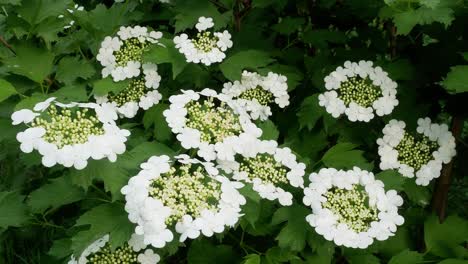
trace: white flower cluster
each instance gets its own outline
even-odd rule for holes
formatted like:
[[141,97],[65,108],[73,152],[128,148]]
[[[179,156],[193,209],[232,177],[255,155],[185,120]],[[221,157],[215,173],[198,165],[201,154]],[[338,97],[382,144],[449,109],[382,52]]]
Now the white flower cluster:
[[[258,138],[263,133],[250,119],[248,115],[233,101],[227,96],[222,94],[218,94],[213,90],[207,88],[200,92],[196,92],[192,90],[184,91],[179,95],[174,95],[169,98],[170,103],[170,108],[163,112],[167,122],[173,133],[177,134],[177,138],[181,143],[182,147],[186,149],[198,149],[198,155],[208,161],[218,159],[226,159],[234,154],[234,149],[240,136],[248,134]],[[210,107],[212,111],[201,113],[197,120],[190,120],[189,109],[188,104],[193,102],[198,103],[202,96],[209,100],[214,100],[213,104],[218,102],[224,107]],[[203,140],[201,129],[205,129],[207,133],[217,132],[216,142],[208,142]],[[228,134],[217,127],[211,127],[217,124],[221,124],[224,129],[235,129],[230,126],[235,126],[236,134]],[[195,122],[200,129],[188,126],[189,121]],[[219,114],[225,114],[224,116]]]
[[168,226],[167,222],[170,218],[177,210],[173,208],[166,206],[163,201],[156,198],[150,195],[152,182],[162,177],[171,170],[171,162],[168,156],[154,156],[140,166],[142,170],[135,176],[130,179],[127,185],[122,188],[122,192],[125,196],[126,202],[125,208],[128,213],[129,220],[137,225],[135,233],[143,236],[144,244],[153,246],[157,248],[161,248],[174,239],[174,228],[176,233],[180,234],[179,240],[182,242],[188,238],[193,239],[198,237],[202,234],[210,238],[215,233],[220,233],[224,231],[225,227],[231,227],[235,225],[240,217],[241,205],[245,204],[246,200],[238,191],[243,185],[237,182],[232,182],[225,177],[219,174],[218,170],[210,162],[201,162],[195,159],[191,159],[186,155],[182,155],[175,157],[177,163],[172,166],[178,166],[181,164],[194,164],[203,166],[206,176],[220,184],[220,196],[214,209],[201,209],[198,216],[187,214],[178,219],[176,223]]
[[[126,148],[125,143],[130,132],[117,126],[114,121],[117,115],[108,105],[99,105],[91,103],[77,103],[63,104],[56,101],[54,97],[52,97],[43,102],[36,104],[33,110],[25,109],[14,112],[11,117],[13,125],[17,125],[23,123],[29,126],[26,130],[18,133],[16,138],[21,143],[20,147],[23,152],[30,153],[35,149],[42,155],[42,164],[47,167],[51,167],[57,164],[78,169],[84,169],[87,165],[87,160],[90,158],[97,160],[106,158],[112,162],[116,162],[117,156],[125,152]],[[70,108],[78,108],[76,118],[71,115]],[[50,120],[43,116],[43,112],[49,108],[49,112]],[[88,116],[86,115],[89,111],[93,112]],[[60,114],[57,109],[61,110]]]
[[[261,197],[270,200],[278,200],[281,205],[287,206],[292,205],[293,200],[293,195],[277,185],[289,185],[302,188],[304,183],[303,177],[305,173],[305,164],[296,162],[296,157],[289,148],[278,148],[276,141],[263,141],[249,135],[244,135],[239,137],[236,144],[233,149],[233,155],[226,160],[218,160],[219,167],[228,173],[232,173],[234,180],[247,182],[253,184],[253,190],[257,192]],[[257,161],[252,159],[262,155],[270,156],[270,162],[261,159]],[[256,165],[248,171],[243,168],[244,163]],[[275,163],[279,165],[283,168],[274,167]]]
[[274,102],[281,108],[283,108],[289,104],[289,96],[286,89],[288,89],[286,76],[281,75],[271,72],[269,72],[267,76],[261,76],[260,74],[246,71],[243,71],[242,76],[240,81],[237,81],[225,83],[222,92],[236,100],[250,115],[252,119],[256,120],[258,119],[265,120],[272,115],[270,104]]
[[351,122],[360,121],[368,122],[374,118],[374,112],[379,116],[389,115],[398,104],[396,97],[396,92],[397,83],[390,79],[387,72],[383,71],[381,67],[373,67],[372,61],[360,61],[358,63],[346,61],[343,68],[340,66],[334,71],[324,78],[327,91],[319,95],[319,105],[325,107],[327,112],[331,114],[334,118],[338,118],[340,115],[345,114]]
[[102,74],[103,78],[111,75],[115,82],[124,80],[128,78],[132,78],[140,76],[142,64],[141,63],[141,57],[145,49],[151,44],[158,44],[159,40],[162,36],[162,33],[157,31],[148,31],[148,28],[139,26],[131,27],[124,27],[122,26],[118,32],[116,37],[107,36],[101,44],[97,58],[103,67]]
[[[398,207],[403,204],[403,200],[393,189],[385,192],[383,183],[375,179],[373,174],[355,167],[353,170],[344,171],[331,168],[326,168],[322,169],[317,173],[312,173],[309,177],[311,182],[309,186],[304,189],[304,196],[303,201],[305,205],[310,206],[312,210],[312,214],[308,215],[306,219],[312,227],[315,227],[316,232],[324,236],[327,240],[332,241],[339,246],[344,246],[354,248],[366,248],[373,243],[374,239],[381,241],[385,240],[394,234],[398,226],[404,224],[404,218],[398,214]],[[332,206],[344,209],[342,214],[338,214],[329,208],[325,208],[325,204],[333,199],[332,195],[327,196],[327,193],[334,190],[338,193],[345,193],[344,197],[351,199],[356,199],[356,194],[346,196],[346,192],[349,192],[359,187],[363,188],[361,192],[366,194],[366,200],[368,204],[359,204],[363,210],[357,210],[357,205],[344,200],[340,200]],[[352,228],[352,223],[364,219],[369,216],[364,213],[367,208],[373,209],[375,213],[370,219],[375,219],[368,222],[368,227],[362,226],[359,232]],[[341,220],[344,218],[350,218],[351,222],[346,223]]]
[[[455,140],[447,125],[432,123],[428,117],[418,119],[418,123],[417,132],[425,141],[416,142],[405,130],[406,124],[402,121],[392,120],[383,128],[383,137],[376,140],[379,147],[378,152],[381,158],[380,168],[383,170],[388,169],[397,169],[403,176],[411,178],[416,176],[416,184],[426,186],[430,183],[431,180],[440,176],[442,164],[448,164],[456,154],[455,146],[456,148]],[[432,142],[433,148],[428,147]]]
[[141,79],[136,78],[130,82],[129,86],[115,95],[94,96],[97,103],[101,104],[105,103],[109,103],[115,107],[119,115],[128,118],[133,118],[137,113],[140,108],[147,110],[154,105],[156,105],[162,99],[162,95],[157,90],[160,84],[161,78],[157,71],[158,68],[156,64],[150,63],[146,63],[142,65],[143,73],[143,78]]
[[151,264],[157,264],[160,260],[160,256],[151,249],[150,248],[144,249],[147,247],[142,244],[142,237],[132,233],[131,239],[122,247],[120,247],[113,251],[108,247],[109,235],[106,235],[90,244],[82,253],[77,261],[73,254],[67,264],[98,264],[128,263]]
[[230,33],[226,30],[222,32],[212,32],[207,30],[215,26],[212,18],[199,17],[197,25],[195,26],[198,32],[196,38],[191,39],[188,35],[184,33],[178,36],[174,37],[174,42],[178,51],[186,57],[187,62],[200,63],[208,66],[214,63],[221,62],[226,56],[224,52],[229,48],[231,48],[233,44]]

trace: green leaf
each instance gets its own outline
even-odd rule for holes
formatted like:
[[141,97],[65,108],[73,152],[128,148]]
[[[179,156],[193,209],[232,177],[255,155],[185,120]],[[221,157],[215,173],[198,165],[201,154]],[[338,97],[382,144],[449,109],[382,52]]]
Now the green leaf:
[[454,259],[448,259],[444,260],[440,262],[437,263],[439,264],[468,264],[468,260]]
[[88,62],[84,60],[81,60],[77,57],[66,57],[61,59],[58,65],[56,76],[56,79],[66,84],[72,84],[76,79],[81,78],[85,80],[91,78],[95,74],[95,70],[93,66]]
[[428,205],[430,202],[430,197],[431,195],[428,189],[422,186],[416,185],[415,181],[413,180],[408,180],[404,183],[403,187],[406,194],[411,201],[419,205],[424,207]]
[[126,170],[120,165],[120,157],[116,162],[112,163],[107,160],[89,160],[87,167],[81,170],[72,170],[68,176],[71,178],[72,183],[85,189],[87,189],[93,182],[94,180],[101,179],[104,183],[105,190],[110,192],[112,195],[112,200],[114,201],[122,196],[120,190],[127,182],[130,176]]
[[454,12],[451,8],[447,7],[443,7],[434,9],[426,7],[421,7],[415,10],[411,10],[400,13],[394,15],[394,19],[393,20],[397,28],[397,33],[400,35],[405,35],[409,34],[412,29],[417,25],[424,25],[431,24],[436,22],[442,23],[446,28],[450,25],[454,19]]
[[69,256],[73,253],[71,249],[72,241],[68,238],[64,238],[66,239],[62,239],[56,240],[54,241],[52,246],[48,252],[47,253],[48,255],[53,256],[59,259],[61,259],[65,258]]
[[134,231],[134,226],[128,219],[128,215],[122,204],[112,204],[102,204],[87,211],[76,221],[75,227],[89,226],[88,230],[78,232],[72,239],[72,250],[76,253],[80,253],[91,243],[109,233],[110,238],[109,242],[110,246],[114,249],[122,245],[129,240],[131,235]]
[[16,56],[5,58],[2,62],[6,64],[6,69],[13,73],[24,76],[38,83],[42,83],[43,81],[52,71],[54,56],[51,52],[43,49],[31,46],[20,45],[15,49],[16,53]]
[[415,251],[411,251],[408,249],[403,251],[397,255],[391,258],[388,264],[400,264],[415,263],[419,263],[423,261],[423,254],[419,253]]
[[10,226],[19,227],[29,219],[27,207],[23,201],[25,197],[17,192],[11,192],[5,191],[0,193],[0,228],[6,228]]
[[289,249],[293,251],[300,251],[304,249],[306,242],[308,231],[311,231],[310,225],[306,222],[305,218],[311,212],[306,207],[295,204],[291,206],[287,207],[282,207],[275,212],[272,219],[272,224],[278,224],[283,222],[287,222],[285,226],[281,230],[276,239],[280,248]]
[[324,112],[323,107],[322,107],[317,103],[319,102],[318,97],[318,93],[313,95],[305,98],[302,103],[298,112],[297,113],[298,120],[300,125],[300,129],[301,129],[307,126],[308,130],[312,130],[315,126],[318,120],[323,116]]
[[350,143],[339,143],[328,150],[322,158],[322,162],[327,166],[339,169],[351,169],[355,166],[359,167],[363,169],[371,169],[372,165],[363,157],[364,151],[360,150],[355,150],[357,145]]
[[271,63],[275,61],[275,60],[271,58],[269,54],[263,51],[255,50],[248,50],[242,51],[236,53],[224,60],[224,62],[219,65],[220,68],[225,77],[232,81],[236,80],[240,80],[243,69],[255,71],[262,67],[266,66]]
[[381,180],[384,184],[385,185],[385,189],[388,190],[392,189],[394,190],[401,191],[403,190],[403,186],[406,178],[403,177],[398,171],[394,170],[385,170],[375,175],[376,180]]
[[101,79],[93,83],[93,94],[94,94],[98,96],[104,96],[110,93],[116,94],[128,87],[129,83],[130,83],[130,79],[127,79],[123,81],[115,82],[113,81],[112,77],[106,77],[108,78]]
[[150,62],[158,64],[166,63],[170,63],[172,67],[173,79],[174,79],[184,70],[187,65],[186,58],[176,49],[173,41],[169,39],[161,39],[160,42],[165,46],[155,45],[148,51],[143,55],[143,62]]
[[120,166],[129,170],[134,169],[138,169],[140,164],[144,162],[152,156],[166,155],[170,157],[176,154],[174,151],[165,145],[157,142],[143,142],[131,150],[124,153],[118,161],[119,165]]
[[146,130],[152,127],[154,128],[153,133],[154,137],[159,141],[169,141],[173,136],[172,131],[168,125],[167,121],[163,115],[163,111],[169,108],[169,104],[158,104],[145,111],[143,118],[143,124]]
[[80,188],[76,186],[72,185],[70,178],[66,175],[55,179],[51,180],[51,183],[46,184],[34,191],[30,194],[27,202],[32,211],[36,213],[41,212],[49,208],[55,209],[63,205],[69,204],[81,200],[85,196],[84,191]]
[[87,101],[88,99],[86,88],[84,85],[72,85],[70,86],[66,86],[62,87],[58,90],[50,94],[50,96],[56,97],[58,101],[63,102],[61,103],[70,102],[80,102]]
[[17,92],[13,85],[7,81],[2,79],[0,79],[0,102],[4,101],[5,100],[11,96],[15,94],[17,94]]
[[228,21],[228,17],[221,14],[213,4],[209,1],[201,1],[183,0],[179,0],[175,7],[175,11],[177,15],[175,17],[175,32],[177,33],[184,30],[188,28],[192,28],[198,22],[198,18],[202,16],[209,17],[213,18],[214,25],[214,29],[220,29],[226,27]]
[[64,13],[67,7],[71,5],[72,1],[70,0],[23,0],[21,6],[18,10],[18,14],[21,15],[21,18],[28,22],[31,25],[39,24],[40,22],[49,17],[56,17]]
[[188,264],[215,264],[224,263],[228,264],[233,263],[237,263],[236,254],[230,246],[224,245],[219,245],[215,246],[205,239],[201,240],[195,240],[190,246],[188,253]]
[[272,29],[281,34],[285,35],[289,35],[295,32],[305,23],[305,19],[301,17],[291,17],[287,16],[289,17],[282,18],[278,24],[273,25]]
[[328,47],[328,43],[345,43],[346,41],[346,36],[344,32],[338,31],[332,31],[328,29],[313,29],[303,33],[305,34],[302,37],[303,41],[317,47],[322,48],[326,48]]
[[259,121],[255,122],[257,126],[258,127],[262,130],[262,134],[261,139],[264,140],[277,140],[279,136],[279,132],[275,124],[270,120],[265,120],[267,121]]
[[448,216],[443,223],[439,223],[438,218],[434,215],[430,216],[424,224],[424,238],[426,245],[427,251],[435,255],[446,258],[455,257],[463,257],[466,253],[466,249],[459,244],[468,241],[468,220],[455,216]]
[[261,262],[261,256],[256,254],[250,254],[244,257],[244,261],[241,263],[246,264],[260,264]]
[[450,71],[442,82],[443,87],[450,93],[453,94],[465,92],[468,92],[468,65],[459,65],[450,68]]
[[352,255],[347,257],[347,261],[348,260],[350,264],[364,264],[362,263],[371,264],[379,264],[380,262],[379,258],[376,257],[376,256],[369,254],[360,254],[358,255]]

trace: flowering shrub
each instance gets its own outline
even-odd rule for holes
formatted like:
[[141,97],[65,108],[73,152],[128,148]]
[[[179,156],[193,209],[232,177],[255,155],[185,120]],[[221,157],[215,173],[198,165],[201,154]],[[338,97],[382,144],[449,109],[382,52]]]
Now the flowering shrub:
[[434,0],[337,1],[275,0],[0,0],[0,263],[135,264],[175,263],[204,264],[409,263],[459,264],[468,262],[468,244],[467,110],[468,90],[467,5],[462,1]]

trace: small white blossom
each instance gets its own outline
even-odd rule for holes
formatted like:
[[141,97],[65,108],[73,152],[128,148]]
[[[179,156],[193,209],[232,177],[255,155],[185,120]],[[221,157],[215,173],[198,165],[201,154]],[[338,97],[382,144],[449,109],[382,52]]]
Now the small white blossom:
[[[429,184],[431,180],[440,176],[442,165],[449,163],[456,154],[456,146],[454,137],[445,124],[433,124],[429,118],[421,118],[417,120],[418,126],[416,131],[419,135],[426,138],[426,143],[419,143],[413,137],[408,135],[405,129],[406,125],[403,121],[391,120],[384,128],[382,132],[383,136],[376,141],[379,146],[378,152],[381,159],[380,166],[381,170],[390,169],[396,169],[404,176],[410,178],[416,177],[416,184],[425,186]],[[432,150],[430,145],[434,145]]]
[[334,71],[324,78],[326,91],[319,95],[319,105],[325,107],[326,111],[336,118],[343,114],[347,116],[350,121],[354,122],[358,121],[369,122],[375,115],[382,116],[390,114],[399,103],[396,97],[397,89],[397,83],[390,79],[387,73],[379,67],[373,67],[372,61],[359,61],[358,63],[346,61],[344,67],[340,66]]
[[[210,236],[214,234],[223,232],[225,228],[233,226],[240,218],[241,205],[245,204],[246,200],[238,191],[243,185],[238,183],[232,182],[218,172],[212,163],[192,159],[187,155],[178,155],[172,160],[167,156],[154,156],[140,166],[142,170],[135,176],[130,179],[127,185],[123,187],[121,191],[125,196],[126,203],[125,209],[128,213],[129,220],[137,225],[135,233],[142,236],[144,245],[151,245],[157,248],[162,248],[169,242],[173,240],[175,234],[180,234],[179,241],[184,242],[187,238],[194,239],[201,235]],[[210,208],[202,207],[198,209],[173,202],[171,195],[179,195],[176,191],[166,188],[155,187],[151,184],[156,181],[161,184],[170,180],[166,176],[173,181],[177,181],[180,187],[184,184],[184,177],[191,177],[191,183],[181,188],[197,188],[209,181],[210,185],[204,185],[205,191],[193,193],[191,201],[203,202],[202,197],[210,192],[219,193],[218,202]],[[180,210],[199,210],[199,215],[185,214]],[[198,182],[194,184],[195,174],[205,179],[196,178]],[[189,172],[190,168],[199,168],[194,172]],[[184,195],[189,195],[189,189],[185,189]],[[178,167],[183,169],[178,171]]]
[[[182,94],[172,96],[168,99],[171,103],[170,108],[163,112],[167,122],[172,131],[177,134],[176,138],[180,141],[182,146],[186,149],[198,149],[197,154],[208,161],[218,158],[224,159],[233,155],[234,147],[238,138],[244,135],[251,135],[257,138],[261,136],[262,131],[252,123],[248,115],[236,104],[228,97],[222,94],[218,94],[213,90],[209,89],[205,89],[201,92],[187,91],[182,91]],[[202,114],[198,104],[205,104],[206,108]],[[210,131],[208,134],[199,130],[199,126]]]
[[[307,222],[314,228],[318,234],[323,235],[326,240],[333,241],[336,245],[364,249],[373,243],[374,239],[384,241],[395,234],[397,226],[403,225],[404,219],[398,213],[398,207],[403,204],[403,200],[395,191],[391,190],[386,193],[383,187],[383,183],[375,179],[373,174],[356,167],[352,170],[345,171],[329,168],[322,169],[317,173],[312,173],[309,178],[311,182],[309,186],[305,188],[303,202],[312,209],[312,213],[306,217]],[[353,207],[349,208],[338,199],[353,199]],[[357,214],[359,218],[347,218],[350,214]],[[362,186],[364,190],[362,192],[355,186]],[[349,183],[342,185],[344,179]],[[341,214],[342,210],[347,213]],[[351,221],[348,219],[356,219]]]
[[173,38],[175,46],[181,54],[183,54],[188,62],[201,63],[208,66],[212,64],[221,62],[226,56],[224,52],[233,46],[233,43],[231,39],[231,35],[226,29],[222,32],[218,32],[206,31],[211,28],[214,27],[213,18],[200,17],[197,24],[195,26],[198,32],[197,36],[194,38],[190,38],[187,34],[183,33]]
[[[29,153],[36,149],[42,157],[42,164],[47,167],[51,167],[57,164],[81,170],[87,166],[87,160],[91,158],[96,160],[106,158],[113,162],[115,161],[117,156],[125,152],[125,142],[130,134],[128,130],[119,129],[114,121],[116,115],[115,110],[107,105],[102,106],[91,103],[81,104],[77,103],[63,104],[55,101],[55,98],[50,98],[45,101],[36,104],[33,111],[25,109],[12,113],[13,124],[17,125],[24,123],[32,126],[17,134],[17,140],[21,143],[20,148],[23,152]],[[82,116],[76,119],[71,113],[71,108],[76,108],[76,114]],[[68,133],[72,129],[78,129],[82,133]],[[94,112],[89,118],[83,115],[87,112]],[[42,114],[49,108],[47,116]],[[61,109],[59,113],[57,109]]]
[[240,81],[231,82],[225,83],[222,93],[234,99],[239,105],[247,111],[252,119],[256,120],[258,119],[265,120],[272,115],[271,105],[276,104],[278,107],[283,108],[289,105],[289,95],[287,91],[287,77],[271,72],[269,72],[267,76],[262,76],[259,74],[246,71],[243,71],[242,76]]
[[[107,36],[102,43],[98,53],[96,57],[103,67],[102,74],[103,78],[111,75],[114,81],[121,81],[130,78],[138,77],[141,73],[141,68],[145,69],[144,63],[142,66],[141,57],[142,55],[149,45],[155,44],[159,44],[159,40],[162,36],[162,32],[148,31],[148,28],[139,26],[131,27],[124,27],[122,26],[117,33],[116,37]],[[158,83],[157,76],[151,76],[148,87],[151,87]],[[120,55],[116,57],[117,53],[122,51],[122,49],[127,51]]]

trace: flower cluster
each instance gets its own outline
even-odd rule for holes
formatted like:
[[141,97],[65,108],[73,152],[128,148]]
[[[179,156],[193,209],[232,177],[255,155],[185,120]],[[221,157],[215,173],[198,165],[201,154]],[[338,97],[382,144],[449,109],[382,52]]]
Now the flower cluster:
[[373,67],[372,61],[361,61],[358,63],[346,61],[343,67],[339,67],[324,79],[327,91],[319,95],[319,105],[325,107],[327,112],[336,118],[343,114],[347,116],[350,121],[363,121],[368,122],[374,118],[374,112],[379,116],[389,115],[398,104],[396,97],[396,90],[397,84],[389,78],[387,72],[383,71],[381,67]]
[[232,182],[218,172],[212,163],[191,159],[186,154],[175,157],[175,164],[171,165],[171,161],[168,156],[154,156],[141,165],[141,171],[129,180],[128,184],[122,188],[122,192],[125,196],[126,202],[125,208],[128,213],[129,220],[137,225],[135,233],[143,236],[144,244],[153,246],[157,248],[161,248],[174,239],[174,231],[180,235],[179,239],[182,243],[188,238],[193,239],[198,237],[202,234],[209,237],[216,233],[222,233],[226,227],[231,227],[236,224],[240,216],[241,206],[247,201],[238,191],[243,185],[237,182]]
[[197,24],[195,26],[198,32],[195,38],[191,39],[188,35],[184,33],[174,38],[174,42],[177,48],[186,58],[187,62],[200,63],[208,66],[214,63],[221,62],[226,56],[224,52],[229,48],[231,48],[233,44],[230,33],[226,30],[222,32],[214,32],[207,30],[214,27],[213,19],[211,18],[200,17]]
[[309,177],[311,183],[304,191],[303,203],[311,207],[312,213],[305,218],[316,231],[328,240],[340,245],[353,248],[366,248],[373,243],[374,239],[382,241],[394,235],[398,226],[404,223],[403,217],[398,214],[398,207],[403,204],[403,200],[393,189],[385,192],[383,183],[375,179],[373,174],[356,167],[352,170],[344,171],[331,168],[325,168],[316,173],[312,173]]
[[281,108],[283,108],[289,104],[289,96],[287,92],[288,87],[286,83],[287,79],[285,76],[270,72],[269,72],[267,76],[261,76],[260,74],[246,71],[244,71],[240,81],[231,82],[225,83],[222,93],[231,97],[237,101],[250,115],[253,120],[265,120],[272,115],[270,104],[275,103]]
[[162,95],[156,90],[160,85],[161,77],[158,73],[156,64],[146,63],[142,65],[143,72],[142,76],[132,79],[126,88],[115,94],[111,93],[103,96],[94,96],[98,104],[107,103],[111,103],[119,114],[127,118],[133,118],[137,113],[140,108],[146,110],[158,103],[162,99]]
[[141,63],[143,52],[152,44],[157,44],[162,36],[162,32],[153,31],[149,31],[146,27],[137,26],[133,27],[121,27],[117,33],[118,37],[107,36],[101,44],[97,58],[103,67],[102,74],[104,78],[111,75],[114,81],[119,81],[140,76],[142,64]]
[[456,153],[455,146],[455,139],[449,130],[447,125],[433,124],[429,118],[420,118],[418,121],[417,133],[415,137],[405,130],[406,124],[402,121],[392,120],[383,128],[383,137],[376,140],[379,147],[378,152],[381,158],[380,168],[383,170],[388,169],[397,169],[403,176],[411,178],[416,176],[416,184],[426,186],[431,180],[440,176],[442,165],[449,163]]
[[118,128],[115,123],[116,113],[106,105],[99,105],[91,103],[79,103],[63,104],[58,102],[52,97],[43,102],[36,104],[33,110],[25,109],[14,112],[11,117],[15,126],[22,123],[28,125],[27,129],[17,134],[17,140],[21,143],[20,147],[23,152],[29,153],[36,149],[42,156],[42,164],[47,167],[51,167],[57,164],[78,169],[84,169],[87,165],[87,160],[91,158],[96,160],[106,158],[113,162],[117,160],[117,155],[122,154],[126,150],[125,142],[130,134],[128,130]]
[[109,235],[106,235],[90,244],[82,253],[78,259],[78,261],[73,255],[68,263],[69,264],[155,264],[160,261],[160,257],[158,254],[154,253],[152,249],[144,249],[147,247],[142,244],[142,237],[135,234],[133,234],[130,240],[122,246],[114,250],[112,250],[109,244]]
[[177,138],[185,149],[198,149],[198,155],[208,161],[216,160],[216,158],[225,159],[233,154],[233,149],[237,143],[238,138],[244,134],[248,134],[258,138],[261,135],[262,131],[252,123],[248,115],[233,101],[228,97],[222,94],[218,94],[213,90],[207,88],[200,92],[195,92],[191,90],[185,91],[181,94],[172,96],[168,99],[171,103],[170,108],[163,112],[167,122],[172,131],[177,134]]
[[295,156],[289,148],[277,148],[277,141],[262,141],[248,135],[244,135],[238,139],[232,156],[225,160],[218,160],[219,167],[225,171],[232,174],[235,180],[247,182],[253,184],[253,190],[257,192],[263,198],[270,200],[278,200],[280,204],[288,206],[292,204],[292,194],[286,191],[282,187],[290,186],[303,188],[303,178],[305,171],[305,164],[297,162]]

